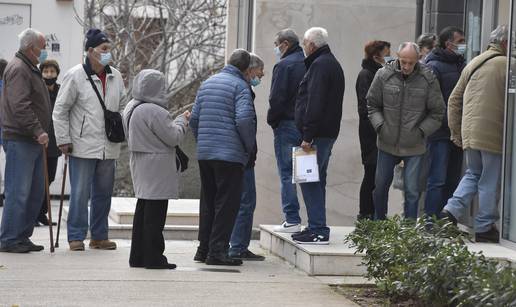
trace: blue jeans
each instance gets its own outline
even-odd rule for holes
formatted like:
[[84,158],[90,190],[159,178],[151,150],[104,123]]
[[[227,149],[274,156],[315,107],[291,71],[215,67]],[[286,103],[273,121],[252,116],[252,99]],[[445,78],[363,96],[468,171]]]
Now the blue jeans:
[[377,166],[375,180],[375,189],[373,193],[373,200],[375,207],[375,219],[380,220],[386,219],[388,204],[388,196],[390,187],[393,179],[394,167],[402,161],[404,161],[404,171],[403,175],[404,181],[404,192],[405,196],[404,207],[404,216],[407,218],[417,218],[418,209],[419,193],[418,184],[422,161],[424,155],[408,156],[406,157],[394,156],[379,149],[378,154]]
[[273,130],[274,134],[274,147],[280,179],[282,209],[287,223],[294,224],[298,224],[302,222],[299,213],[300,208],[297,194],[296,185],[292,183],[292,148],[301,144],[301,135],[293,120],[283,120],[279,123],[278,127]]
[[307,211],[308,221],[308,229],[314,233],[320,235],[329,236],[330,230],[326,223],[326,210],[325,206],[326,202],[326,184],[327,170],[333,146],[336,139],[332,138],[315,138],[313,141],[313,145],[315,145],[317,150],[317,158],[320,182],[301,183],[300,186]]
[[255,175],[254,168],[246,168],[244,172],[243,185],[239,210],[233,229],[231,236],[229,253],[230,255],[242,253],[248,249],[251,240],[253,221],[253,217],[256,206],[256,196]]
[[92,240],[104,240],[108,238],[108,215],[110,210],[112,193],[114,184],[115,166],[115,160],[84,159],[70,156],[69,161],[70,185],[71,185],[70,204],[67,223],[68,241],[83,241],[86,237],[88,229],[88,202],[91,198],[90,214],[89,221]]
[[501,173],[502,155],[471,149],[465,149],[465,156],[467,169],[455,192],[448,202],[444,209],[451,213],[455,218],[460,219],[470,205],[475,195],[478,193],[479,205],[479,209],[475,221],[475,228],[476,232],[485,232],[490,230],[492,224],[496,222],[499,218],[497,197],[498,195],[497,190],[500,180]]
[[32,235],[36,219],[39,214],[45,193],[44,182],[43,150],[41,145],[22,141],[4,140],[3,146],[6,153],[5,182],[5,202],[0,230],[0,243],[1,247],[11,246],[18,243],[28,241]]
[[429,142],[427,146],[429,157],[428,174],[425,203],[425,213],[429,216],[438,216],[449,198],[452,196],[460,180],[462,165],[462,150],[454,145],[450,140],[440,140]]

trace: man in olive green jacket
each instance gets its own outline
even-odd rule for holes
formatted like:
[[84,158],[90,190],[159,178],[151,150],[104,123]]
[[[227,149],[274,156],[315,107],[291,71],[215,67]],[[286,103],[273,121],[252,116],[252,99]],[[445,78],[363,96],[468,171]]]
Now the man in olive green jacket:
[[445,111],[445,107],[438,81],[430,70],[418,64],[419,48],[415,43],[407,42],[400,45],[398,52],[399,59],[388,64],[377,72],[367,95],[369,118],[378,135],[377,141],[379,150],[373,200],[375,207],[375,219],[385,219],[387,214],[388,194],[390,186],[392,182],[394,166],[402,161],[404,162],[404,188],[405,196],[404,211],[405,217],[417,218],[419,196],[418,181],[423,156],[426,151],[426,138],[440,127]]
[[448,115],[452,141],[463,148],[465,152],[467,170],[459,185],[443,210],[442,215],[454,222],[463,216],[478,191],[479,209],[475,220],[476,242],[499,242],[499,232],[494,225],[499,218],[497,201],[498,195],[497,191],[500,179],[502,158],[505,88],[507,61],[507,48],[508,26],[500,26],[491,33],[490,42],[487,50],[472,60],[464,69],[458,82],[449,99]]

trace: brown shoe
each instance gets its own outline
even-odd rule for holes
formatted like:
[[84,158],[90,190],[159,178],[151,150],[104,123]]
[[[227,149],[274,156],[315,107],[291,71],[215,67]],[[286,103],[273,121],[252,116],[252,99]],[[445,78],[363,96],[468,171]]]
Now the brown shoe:
[[83,251],[85,250],[85,246],[83,242],[84,241],[70,241],[69,243],[69,247],[71,251]]
[[112,241],[105,239],[107,240],[90,240],[89,247],[91,249],[111,250],[115,250],[117,247],[116,243]]

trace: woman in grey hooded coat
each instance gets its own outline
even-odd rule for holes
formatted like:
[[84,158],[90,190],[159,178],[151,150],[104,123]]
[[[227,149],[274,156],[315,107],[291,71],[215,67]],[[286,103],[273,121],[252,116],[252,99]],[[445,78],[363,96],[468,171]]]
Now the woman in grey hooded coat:
[[140,72],[134,79],[132,93],[133,98],[126,107],[123,113],[123,122],[130,155],[130,167],[135,195],[138,199],[134,216],[131,249],[129,263],[131,267],[144,267],[150,269],[174,269],[177,265],[169,263],[163,254],[165,246],[162,232],[165,224],[168,206],[168,199],[174,199],[178,197],[178,171],[176,166],[175,147],[184,139],[190,115],[188,111],[174,119],[168,110],[168,102],[166,98],[164,75],[159,71],[147,69]]

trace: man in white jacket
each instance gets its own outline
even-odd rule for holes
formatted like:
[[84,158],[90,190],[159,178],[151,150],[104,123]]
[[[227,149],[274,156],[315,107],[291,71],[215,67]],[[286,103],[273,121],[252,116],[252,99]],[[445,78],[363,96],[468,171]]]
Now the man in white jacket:
[[[103,107],[87,76],[91,77],[108,110],[121,113],[125,106],[122,100],[126,90],[120,72],[109,65],[111,61],[111,47],[107,34],[97,29],[90,29],[86,35],[87,40],[85,46],[87,57],[84,64],[79,64],[70,69],[65,76],[58,96],[56,100],[53,116],[57,144],[63,153],[69,155],[70,185],[71,183],[70,206],[67,222],[68,239],[70,250],[77,251],[84,250],[84,241],[89,228],[91,233],[90,248],[95,249],[116,249],[116,243],[108,240],[108,220],[114,183],[115,161],[119,156],[120,144],[110,142],[106,136]],[[90,223],[88,226],[88,201],[91,201]]]

